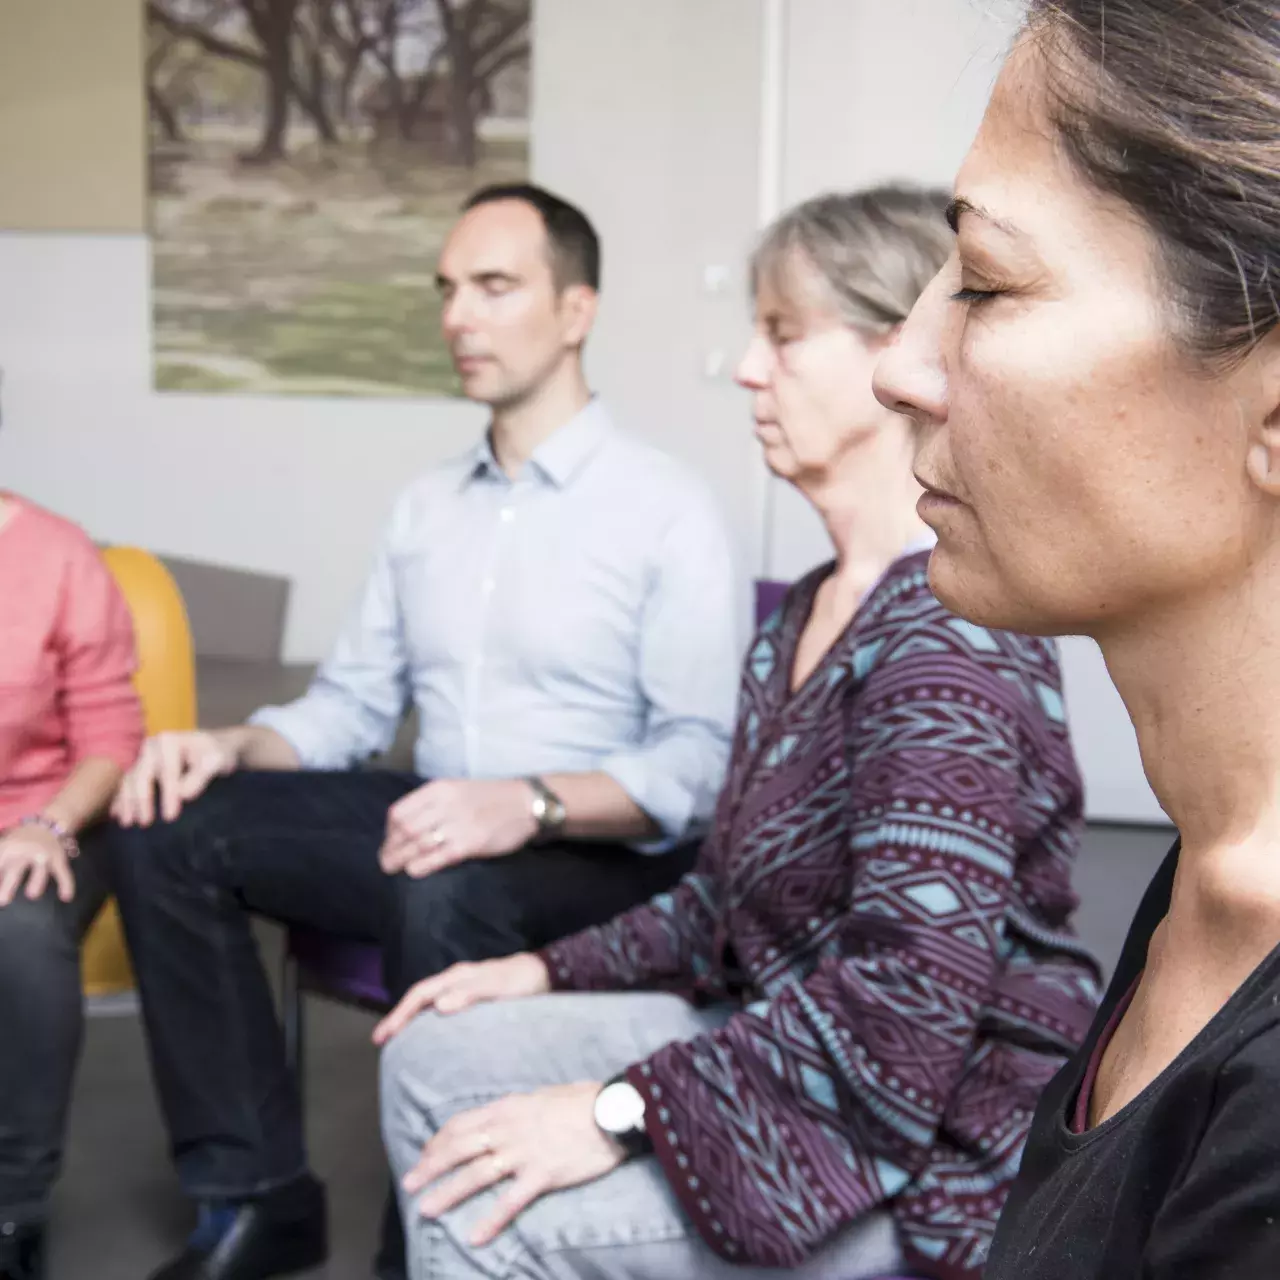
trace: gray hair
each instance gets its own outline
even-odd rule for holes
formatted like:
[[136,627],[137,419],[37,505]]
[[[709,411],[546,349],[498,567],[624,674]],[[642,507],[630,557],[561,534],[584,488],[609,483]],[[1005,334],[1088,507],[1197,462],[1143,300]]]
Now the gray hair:
[[797,253],[813,267],[826,284],[843,319],[852,326],[882,335],[905,320],[913,305],[950,255],[954,240],[944,218],[949,197],[945,191],[894,184],[852,193],[830,193],[811,199],[782,214],[764,233],[750,261],[752,291],[757,292],[762,281],[769,280],[785,297],[795,289],[794,264]]

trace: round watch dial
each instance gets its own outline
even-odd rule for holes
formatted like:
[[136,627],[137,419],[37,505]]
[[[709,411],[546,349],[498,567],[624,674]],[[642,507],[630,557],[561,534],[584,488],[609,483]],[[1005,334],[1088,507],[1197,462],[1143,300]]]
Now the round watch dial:
[[619,1081],[606,1086],[597,1097],[595,1108],[596,1123],[607,1133],[620,1134],[644,1129],[645,1105],[644,1097],[629,1082]]

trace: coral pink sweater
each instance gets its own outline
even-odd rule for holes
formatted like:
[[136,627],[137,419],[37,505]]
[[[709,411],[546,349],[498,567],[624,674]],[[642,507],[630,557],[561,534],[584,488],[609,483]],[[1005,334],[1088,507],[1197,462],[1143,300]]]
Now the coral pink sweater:
[[48,803],[64,785],[76,764],[89,757],[107,757],[126,769],[135,758],[143,737],[142,711],[130,679],[137,663],[131,619],[127,606],[93,543],[78,527],[30,503],[5,494],[7,520],[0,527],[0,832]]

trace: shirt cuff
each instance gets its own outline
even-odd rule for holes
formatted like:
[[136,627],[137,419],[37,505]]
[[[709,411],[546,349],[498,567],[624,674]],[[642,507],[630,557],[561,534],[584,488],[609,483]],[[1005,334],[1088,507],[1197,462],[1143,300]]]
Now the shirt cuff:
[[342,770],[351,763],[346,756],[335,752],[332,745],[308,717],[294,705],[264,707],[253,713],[246,722],[251,726],[267,728],[280,735],[291,746],[298,757],[299,767],[305,770]]
[[688,787],[655,768],[652,760],[642,755],[614,755],[599,765],[661,829],[664,838],[636,845],[641,852],[657,854],[667,852],[678,843],[690,836],[695,813],[695,797]]

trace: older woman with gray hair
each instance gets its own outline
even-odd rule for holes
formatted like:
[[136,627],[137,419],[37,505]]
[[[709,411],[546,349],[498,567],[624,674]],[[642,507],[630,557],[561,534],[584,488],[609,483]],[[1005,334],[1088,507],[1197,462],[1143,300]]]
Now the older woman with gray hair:
[[1040,1091],[1084,1034],[1097,999],[1097,970],[1069,931],[1082,792],[1062,712],[1059,668],[1051,642],[974,627],[945,612],[926,583],[930,537],[916,514],[912,423],[877,404],[870,387],[875,359],[949,252],[942,195],[891,188],[818,199],[791,211],[766,233],[752,262],[756,331],[739,367],[768,467],[803,492],[825,521],[836,556],[794,585],[747,654],[730,775],[697,867],[671,893],[538,953],[454,968],[415,987],[382,1025],[384,1134],[401,1183],[409,1258],[417,1279],[643,1277],[663,1280],[791,1274],[849,1280],[897,1271],[948,1280],[978,1276]]

